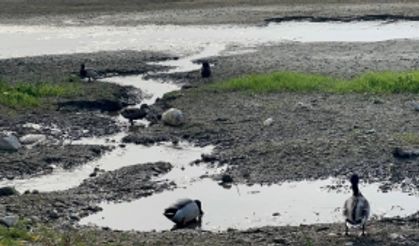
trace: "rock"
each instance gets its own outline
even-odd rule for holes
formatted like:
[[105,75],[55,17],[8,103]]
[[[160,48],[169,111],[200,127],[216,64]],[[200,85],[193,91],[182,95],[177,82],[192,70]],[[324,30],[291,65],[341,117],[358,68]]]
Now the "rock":
[[351,246],[355,244],[352,242],[347,242],[343,245],[346,246]]
[[401,149],[403,148],[397,147],[393,149],[393,155],[395,158],[404,159],[413,159],[418,157],[419,155],[419,150]]
[[404,236],[396,233],[391,233],[389,236],[390,239],[395,240],[404,240],[405,238]]
[[273,118],[270,118],[266,119],[263,123],[264,126],[271,126],[272,125],[274,121]]
[[50,219],[54,219],[54,220],[59,218],[59,216],[58,212],[54,209],[50,211],[49,211],[48,215]]
[[278,212],[276,212],[271,215],[275,217],[280,216],[280,213]]
[[217,161],[217,157],[215,155],[207,154],[201,154],[201,159],[203,162],[212,163],[216,161]]
[[39,217],[37,216],[31,216],[30,219],[32,222],[33,223],[37,223],[41,221]]
[[76,214],[72,213],[74,214],[70,214],[69,217],[71,220],[80,221],[80,217]]
[[286,239],[282,238],[274,238],[273,241],[273,243],[283,245],[287,245],[288,243],[288,241]]
[[9,216],[5,216],[1,218],[0,219],[0,224],[1,224],[7,227],[12,227],[16,225],[19,219],[19,216],[15,215],[7,215]]
[[233,178],[229,175],[228,174],[224,174],[223,176],[222,174],[221,181],[223,184],[231,183],[233,182]]
[[415,111],[419,112],[419,103],[415,101],[410,101],[412,102],[408,102],[404,105],[410,105],[413,109]]
[[376,130],[374,129],[368,129],[370,130],[366,130],[365,133],[366,134],[372,134],[376,133]]
[[16,195],[19,195],[19,192],[13,187],[5,186],[7,187],[4,187],[0,188],[0,197]]
[[16,136],[12,135],[7,135],[9,136],[4,136],[0,137],[0,150],[11,151],[15,151],[19,150],[22,146]]
[[162,119],[164,123],[164,124],[172,126],[179,126],[184,124],[185,122],[185,118],[183,112],[180,110],[175,108],[171,108],[163,113],[162,115]]
[[306,111],[308,111],[313,109],[311,105],[309,104],[304,103],[302,102],[298,102],[296,105],[296,109],[308,110]]
[[19,139],[20,143],[21,143],[25,145],[30,145],[40,143],[46,141],[46,136],[42,134],[29,134],[24,136]]

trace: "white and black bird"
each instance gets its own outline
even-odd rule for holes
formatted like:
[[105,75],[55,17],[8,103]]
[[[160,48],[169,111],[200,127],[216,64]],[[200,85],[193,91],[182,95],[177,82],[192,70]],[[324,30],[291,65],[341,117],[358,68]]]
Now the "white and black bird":
[[357,174],[353,174],[350,179],[352,192],[353,192],[352,196],[348,199],[345,202],[343,210],[343,214],[346,220],[345,223],[345,235],[348,235],[349,226],[362,226],[362,235],[365,235],[365,226],[369,216],[370,212],[370,208],[369,204],[367,200],[361,193],[358,186],[359,182],[359,177]]
[[181,199],[169,207],[165,209],[164,213],[163,213],[165,217],[174,222],[179,227],[184,227],[193,222],[197,222],[201,221],[203,214],[201,203],[199,200]]
[[98,77],[99,79],[99,75],[94,69],[90,68],[86,68],[84,63],[82,63],[80,67],[80,70],[79,75],[81,79],[83,79],[87,78],[90,83],[92,79],[94,82]]

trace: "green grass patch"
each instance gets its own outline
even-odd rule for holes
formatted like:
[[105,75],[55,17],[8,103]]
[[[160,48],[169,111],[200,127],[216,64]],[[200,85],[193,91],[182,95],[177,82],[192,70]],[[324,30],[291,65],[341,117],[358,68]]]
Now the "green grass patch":
[[419,71],[413,71],[409,72],[373,72],[364,74],[349,80],[340,79],[321,75],[290,72],[276,72],[268,74],[263,74],[249,75],[210,85],[211,88],[223,91],[248,91],[260,93],[275,92],[314,92],[337,93],[367,93],[380,94],[403,93],[419,93]]
[[56,97],[66,97],[75,95],[79,94],[81,90],[79,85],[75,83],[70,83],[66,84],[62,83],[58,84],[48,83],[44,82],[40,83],[24,83],[10,84],[0,80],[0,104],[8,107],[15,108],[20,108],[35,107],[40,106],[43,100],[47,98]]
[[17,225],[11,228],[7,228],[3,226],[0,226],[0,245],[15,246],[20,245],[24,245],[28,242],[32,242],[36,241],[36,237],[29,232],[26,228],[27,222],[20,220]]
[[419,134],[417,133],[410,132],[406,132],[406,133],[395,134],[395,139],[403,143],[404,144],[410,145],[414,145],[419,146]]

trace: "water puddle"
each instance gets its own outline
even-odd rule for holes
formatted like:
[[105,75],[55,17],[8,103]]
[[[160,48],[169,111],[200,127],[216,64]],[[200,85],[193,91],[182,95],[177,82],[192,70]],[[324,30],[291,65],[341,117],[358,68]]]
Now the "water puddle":
[[196,54],[206,48],[210,48],[209,56],[217,54],[228,45],[234,44],[244,46],[255,46],[266,43],[289,41],[314,42],[325,41],[380,41],[394,39],[419,39],[419,22],[409,21],[401,21],[388,23],[377,21],[369,21],[367,22],[352,22],[348,23],[336,22],[317,23],[309,22],[292,22],[274,23],[264,26],[246,26],[224,25],[202,26],[152,25],[144,25],[132,27],[100,26],[90,26],[78,27],[70,26],[64,27],[40,26],[0,25],[0,58],[7,58],[54,54],[65,54],[109,50],[146,50],[161,51],[186,55]]
[[[164,161],[165,162],[170,162],[174,167],[173,171],[176,177],[180,180],[186,176],[189,177],[197,176],[198,172],[204,174],[202,167],[197,169],[193,167],[186,169],[193,160],[200,159],[202,154],[210,154],[214,147],[210,146],[200,148],[186,142],[181,142],[176,145],[167,142],[149,146],[129,144],[124,148],[118,148],[96,160],[79,167],[72,170],[65,170],[58,168],[54,170],[51,174],[44,175],[27,179],[4,180],[0,182],[0,187],[7,186],[14,186],[19,192],[23,192],[27,190],[36,190],[44,192],[64,190],[75,187],[81,184],[84,179],[87,179],[96,167],[106,171],[110,171],[136,164]],[[93,141],[88,143],[98,143]],[[166,177],[171,179],[171,176]]]
[[144,79],[143,75],[135,75],[131,76],[117,76],[104,79],[100,81],[114,83],[124,86],[132,86],[141,90],[144,95],[144,99],[140,104],[146,104],[150,105],[154,103],[157,98],[160,98],[166,93],[177,90],[180,90],[181,86],[176,84],[159,80],[151,80]]
[[[350,195],[348,186],[344,191],[327,189],[327,186],[340,181],[332,179],[318,181],[288,182],[278,185],[265,186],[257,185],[250,186],[244,185],[235,185],[227,190],[208,178],[177,189],[157,194],[131,202],[117,203],[102,203],[103,211],[85,218],[80,223],[84,225],[91,224],[121,230],[159,231],[164,230],[170,230],[174,224],[161,214],[167,206],[180,198],[191,198],[201,200],[204,213],[202,229],[206,230],[217,231],[225,230],[229,228],[244,229],[269,225],[276,226],[339,222],[343,221],[341,206]],[[361,185],[361,191],[370,203],[373,216],[380,217],[406,216],[416,212],[419,205],[419,194],[412,195],[396,190],[385,193],[379,191],[379,183]]]

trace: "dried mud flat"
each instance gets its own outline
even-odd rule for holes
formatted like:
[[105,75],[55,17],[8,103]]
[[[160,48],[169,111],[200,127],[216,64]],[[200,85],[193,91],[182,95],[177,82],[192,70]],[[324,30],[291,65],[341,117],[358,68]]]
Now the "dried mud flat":
[[[192,85],[178,92],[169,94],[153,107],[158,114],[170,106],[182,109],[187,117],[187,124],[179,128],[168,127],[156,122],[150,128],[134,130],[124,141],[137,143],[184,139],[201,145],[214,144],[218,147],[212,159],[228,166],[227,172],[237,183],[275,183],[286,180],[316,179],[331,176],[345,177],[353,171],[359,172],[366,180],[384,182],[383,190],[397,184],[419,188],[419,167],[417,159],[399,159],[392,154],[395,147],[417,148],[418,114],[409,106],[408,101],[419,100],[417,95],[345,95],[286,93],[272,94],[258,94],[231,92],[217,92],[207,88],[205,84],[245,74],[284,70],[321,73],[334,76],[351,77],[364,71],[409,70],[417,68],[416,54],[419,42],[401,40],[375,43],[289,43],[258,48],[257,53],[210,58],[215,64],[213,80],[200,80],[198,72],[169,75],[171,79]],[[124,201],[143,197],[175,187],[173,183],[155,182],[151,178],[167,173],[172,167],[170,163],[150,163],[145,165],[136,165],[105,173],[88,179],[79,186],[66,191],[23,195],[0,198],[5,211],[15,213],[30,220],[32,225],[47,224],[64,230],[68,234],[83,238],[88,245],[114,244],[121,245],[227,245],[417,245],[419,241],[419,219],[417,214],[403,219],[376,220],[370,223],[367,237],[343,236],[343,224],[301,226],[267,227],[242,231],[230,230],[218,233],[199,231],[155,232],[127,232],[113,231],[108,228],[73,227],[80,218],[100,210],[98,204],[102,201]],[[0,127],[23,134],[34,132],[20,127],[26,122],[45,124],[52,123],[63,129],[69,128],[68,135],[78,139],[81,130],[88,126],[88,133],[81,136],[104,136],[120,131],[120,126],[105,114],[98,114],[96,110],[74,108],[61,111],[43,109],[39,112],[23,112],[12,117],[2,117]],[[236,14],[216,20],[225,23],[253,23],[287,13],[340,15],[386,13],[411,15],[417,7],[414,3],[376,5],[333,5],[287,6],[280,14],[268,11],[266,6],[223,6],[223,11]],[[70,167],[78,165],[102,154],[107,148],[92,145],[88,150],[81,146],[70,146],[56,151],[52,146],[40,146],[36,149],[1,156],[0,163],[25,163],[21,168],[0,170],[3,177],[17,176],[42,172],[51,158],[59,156]],[[8,67],[1,74],[7,79],[45,78],[66,80],[68,75],[77,72],[77,64],[87,57],[83,54],[0,60],[0,68]],[[145,64],[145,62],[172,59],[171,55],[127,52],[89,54],[89,62],[107,73],[132,74],[163,69]],[[167,23],[171,17],[168,12],[178,17],[171,19],[177,24],[196,24],[195,8],[174,11],[154,8],[138,21],[119,19],[113,24]],[[132,95],[127,95],[128,88],[99,83],[93,86],[92,91],[109,90],[113,100],[141,100]],[[41,17],[34,11],[22,11],[24,18],[15,18],[13,23],[25,23],[26,19],[39,20],[38,24],[55,19],[54,14]],[[81,18],[87,23],[110,24],[106,18]],[[85,13],[71,14],[57,8],[57,13],[73,17],[90,16]],[[246,21],[238,17],[244,10],[253,13]],[[265,127],[262,122],[271,116],[274,120],[273,125]],[[213,5],[209,4],[204,13],[213,16]],[[185,11],[192,13],[186,20],[180,17]],[[30,158],[37,163],[27,169]],[[94,16],[104,13],[89,11]],[[104,98],[100,95],[91,99]]]

